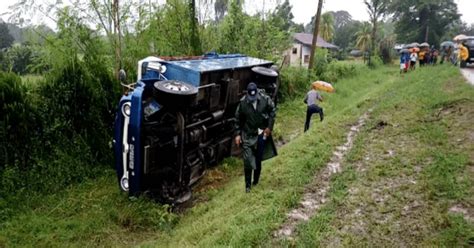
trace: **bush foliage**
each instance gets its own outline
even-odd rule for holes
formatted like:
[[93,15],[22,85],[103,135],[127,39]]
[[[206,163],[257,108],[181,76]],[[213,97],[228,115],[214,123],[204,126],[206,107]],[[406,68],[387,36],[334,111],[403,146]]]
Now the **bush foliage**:
[[22,82],[20,77],[12,73],[0,73],[0,102],[2,102],[0,120],[0,139],[2,143],[0,153],[0,198],[14,197],[16,193],[26,195],[33,192],[46,192],[58,190],[72,183],[81,181],[87,178],[97,176],[112,159],[110,146],[114,109],[119,98],[118,83],[113,78],[113,74],[103,55],[103,41],[74,19],[68,18],[60,28],[59,34],[62,38],[53,44],[57,54],[52,54],[50,59],[55,59],[52,69],[40,79],[35,82]]
[[326,50],[318,50],[316,56],[316,65],[314,70],[309,70],[303,67],[287,67],[281,70],[280,77],[279,100],[284,101],[295,97],[299,97],[310,89],[311,83],[317,80],[321,80],[336,84],[339,79],[355,76],[364,67],[362,64],[358,66],[354,63],[346,63],[346,62],[331,60]]

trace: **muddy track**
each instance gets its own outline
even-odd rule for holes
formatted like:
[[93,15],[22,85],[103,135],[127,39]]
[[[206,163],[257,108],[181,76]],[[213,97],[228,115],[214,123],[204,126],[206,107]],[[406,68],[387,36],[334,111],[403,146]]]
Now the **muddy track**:
[[327,202],[327,193],[330,188],[330,177],[334,174],[342,171],[343,167],[342,163],[345,155],[352,149],[354,140],[360,130],[365,124],[371,111],[370,109],[369,111],[360,116],[357,123],[351,126],[350,130],[347,134],[346,141],[343,145],[337,147],[331,159],[323,170],[318,172],[311,183],[306,186],[304,195],[298,207],[287,213],[287,219],[278,230],[273,233],[274,239],[292,239],[294,236],[295,230],[298,224],[302,222],[307,221],[320,209],[323,204]]

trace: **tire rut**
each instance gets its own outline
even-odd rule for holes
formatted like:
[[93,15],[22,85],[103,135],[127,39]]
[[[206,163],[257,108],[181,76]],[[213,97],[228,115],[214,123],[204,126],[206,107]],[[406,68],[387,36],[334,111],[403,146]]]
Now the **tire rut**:
[[369,114],[372,110],[370,109],[369,111],[360,116],[356,124],[352,125],[346,137],[346,142],[342,145],[337,147],[333,154],[331,159],[323,170],[315,175],[313,181],[307,185],[302,199],[298,207],[287,213],[287,218],[278,230],[273,233],[273,237],[276,239],[293,239],[297,225],[310,219],[327,201],[327,193],[330,188],[330,179],[333,174],[338,173],[342,171],[342,163],[345,156],[353,147],[354,139],[366,122],[369,116]]

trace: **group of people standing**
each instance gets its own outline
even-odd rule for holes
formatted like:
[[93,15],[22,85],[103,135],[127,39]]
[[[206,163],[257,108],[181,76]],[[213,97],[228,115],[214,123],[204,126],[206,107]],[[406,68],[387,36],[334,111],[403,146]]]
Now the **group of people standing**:
[[408,49],[402,49],[400,53],[400,73],[405,72],[409,70],[414,70],[418,61],[420,67],[427,65],[436,65],[438,60],[439,52],[434,46],[430,47],[420,47],[422,48],[415,47]]
[[459,61],[465,61],[469,56],[469,52],[467,48],[463,42],[459,40],[458,44],[453,44],[453,46],[448,46],[442,47],[442,51],[441,53],[442,59],[440,63],[443,63],[444,61],[449,62],[456,66],[457,66]]

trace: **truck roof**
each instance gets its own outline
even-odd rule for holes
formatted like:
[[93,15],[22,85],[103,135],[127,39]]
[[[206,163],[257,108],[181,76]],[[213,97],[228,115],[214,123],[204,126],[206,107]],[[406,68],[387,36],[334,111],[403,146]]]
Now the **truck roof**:
[[202,73],[203,72],[215,71],[229,69],[233,69],[249,67],[264,65],[272,64],[272,62],[265,60],[246,56],[242,55],[220,55],[217,57],[200,57],[200,59],[181,60],[171,61],[166,61],[165,64],[171,65]]
[[155,57],[151,56],[139,61],[138,72],[138,80],[145,79],[159,79],[159,74],[154,70],[146,70],[142,72],[142,64],[155,62],[166,65],[166,71],[162,74],[166,79],[173,80],[177,80],[189,83],[195,86],[201,86],[201,76],[209,72],[231,70],[248,68],[249,70],[253,67],[258,66],[264,66],[268,67],[274,63],[267,60],[250,57],[239,54],[231,54],[221,55],[214,53],[209,53],[202,56],[172,57]]

